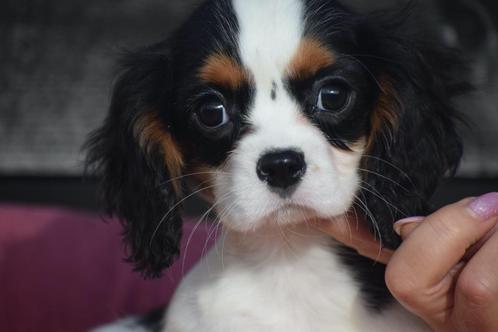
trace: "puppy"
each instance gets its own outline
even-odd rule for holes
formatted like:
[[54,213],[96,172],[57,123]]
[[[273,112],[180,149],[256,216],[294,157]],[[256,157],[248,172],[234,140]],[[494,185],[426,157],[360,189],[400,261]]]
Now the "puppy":
[[[401,242],[393,230],[393,222],[404,217],[429,213],[428,200],[442,177],[455,171],[463,149],[455,128],[457,114],[450,99],[464,90],[462,67],[454,53],[417,36],[404,27],[405,14],[356,15],[334,0],[207,0],[170,39],[128,54],[124,59],[107,120],[89,141],[89,164],[102,174],[104,191],[110,212],[122,218],[130,262],[148,277],[157,277],[178,258],[182,227],[181,206],[186,195],[185,180],[194,179],[202,185],[198,191],[210,199],[224,231],[216,246],[185,278],[168,309],[161,316],[157,330],[171,332],[270,331],[279,332],[328,331],[424,331],[428,328],[391,298],[384,281],[384,266],[361,257],[314,229],[309,222],[317,218],[330,220],[351,212],[366,219],[384,247],[394,248]],[[129,330],[140,327],[127,321]]]

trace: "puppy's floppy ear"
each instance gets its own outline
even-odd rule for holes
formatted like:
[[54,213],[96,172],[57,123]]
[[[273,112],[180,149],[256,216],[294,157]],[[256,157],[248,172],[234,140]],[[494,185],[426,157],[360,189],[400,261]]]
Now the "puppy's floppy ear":
[[[395,248],[400,242],[393,230],[393,222],[406,217],[424,215],[429,212],[428,202],[440,181],[446,175],[455,173],[462,154],[462,144],[456,128],[459,117],[451,99],[467,90],[465,67],[457,51],[445,49],[433,43],[426,42],[427,36],[422,39],[410,33],[403,32],[404,22],[399,21],[369,22],[360,27],[358,44],[365,48],[361,53],[367,55],[360,58],[370,68],[378,83],[380,92],[377,104],[372,115],[366,154],[363,161],[364,172],[363,176],[364,184],[360,197],[364,199],[372,225],[380,233],[384,245]],[[370,19],[378,20],[378,16]]]
[[122,218],[124,227],[124,240],[129,252],[128,261],[135,263],[135,268],[148,277],[157,277],[165,267],[169,267],[179,254],[179,246],[182,226],[178,203],[181,195],[181,184],[176,180],[181,174],[183,164],[181,150],[168,130],[171,108],[170,95],[171,91],[170,64],[168,48],[165,44],[159,44],[127,54],[123,59],[121,66],[122,70],[115,84],[109,113],[103,126],[92,135],[87,144],[88,151],[87,166],[96,171],[102,178],[103,195],[107,204],[108,212]]

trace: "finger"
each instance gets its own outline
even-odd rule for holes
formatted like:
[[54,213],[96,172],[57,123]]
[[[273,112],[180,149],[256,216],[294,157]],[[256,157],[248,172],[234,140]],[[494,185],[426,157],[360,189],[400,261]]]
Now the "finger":
[[331,220],[324,220],[318,221],[314,224],[318,229],[326,233],[342,244],[355,250],[360,254],[371,259],[385,264],[389,261],[393,254],[393,251],[383,248],[379,242],[364,223],[364,221],[353,216],[337,218]]
[[422,222],[408,224],[401,229],[400,235],[403,240],[407,239],[411,234],[415,232],[417,228],[421,226],[421,223],[424,221],[420,221]]
[[[404,240],[409,236],[424,222],[426,217],[413,217],[405,219],[399,221],[394,224],[394,229],[397,234]],[[464,262],[470,260],[474,255],[498,230],[498,225],[486,235],[478,242],[469,248],[463,258]]]
[[474,200],[464,200],[460,202],[446,207],[427,217],[425,221],[403,243],[393,256],[387,270],[386,279],[388,285],[395,296],[416,302],[420,296],[430,296],[430,292],[435,288],[462,258],[469,247],[475,243],[493,228],[497,221],[491,218],[498,213],[498,194],[494,193]]
[[458,322],[464,326],[460,326],[462,331],[498,331],[498,264],[496,259],[498,251],[498,233],[494,233],[467,264],[460,276],[458,280],[455,292],[455,305],[452,317],[454,322]]
[[425,221],[426,217],[410,217],[412,218],[403,219],[399,221],[394,224],[394,229],[397,234],[403,239],[406,239],[413,231],[419,227],[421,223]]
[[488,241],[494,234],[498,232],[498,224],[497,226],[489,232],[480,240],[474,245],[470,248],[467,251],[463,259],[464,261],[468,261],[481,249],[484,244],[488,242]]

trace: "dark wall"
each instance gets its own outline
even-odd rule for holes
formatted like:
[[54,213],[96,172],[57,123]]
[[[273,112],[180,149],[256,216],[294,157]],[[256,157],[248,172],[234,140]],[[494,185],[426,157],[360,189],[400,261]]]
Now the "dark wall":
[[192,1],[183,0],[178,2],[151,0],[146,1],[126,0],[47,0],[41,1],[9,0],[0,2],[0,137],[0,173],[7,174],[52,175],[63,174],[76,175],[81,173],[81,158],[80,148],[88,132],[97,127],[105,115],[113,73],[113,66],[117,56],[123,48],[132,48],[165,38],[169,32],[185,14],[191,6]]

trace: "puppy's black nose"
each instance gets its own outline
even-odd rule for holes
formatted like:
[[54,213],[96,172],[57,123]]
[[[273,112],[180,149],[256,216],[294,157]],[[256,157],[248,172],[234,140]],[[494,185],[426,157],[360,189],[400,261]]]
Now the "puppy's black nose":
[[285,150],[283,151],[278,151],[266,154],[262,156],[257,165],[257,173],[260,180],[268,183],[268,185],[276,189],[286,189],[298,183],[306,173],[306,164],[304,154],[293,150]]

